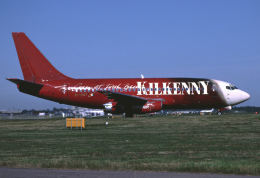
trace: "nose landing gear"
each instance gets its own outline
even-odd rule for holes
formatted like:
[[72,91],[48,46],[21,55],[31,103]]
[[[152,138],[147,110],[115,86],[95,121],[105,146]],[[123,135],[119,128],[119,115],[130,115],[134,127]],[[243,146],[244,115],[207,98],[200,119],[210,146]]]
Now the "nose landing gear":
[[217,111],[217,115],[220,115],[218,116],[222,115],[222,112],[221,111]]

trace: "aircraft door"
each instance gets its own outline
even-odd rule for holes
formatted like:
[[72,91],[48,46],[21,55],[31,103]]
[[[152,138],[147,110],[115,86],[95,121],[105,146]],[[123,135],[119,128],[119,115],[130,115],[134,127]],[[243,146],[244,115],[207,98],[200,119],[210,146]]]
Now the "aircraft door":
[[232,86],[226,86],[226,91],[225,89],[226,93],[227,103],[230,104],[231,104],[231,98]]
[[216,83],[212,83],[211,92],[211,97],[218,97],[218,85]]
[[68,85],[66,84],[64,84],[61,90],[62,94],[62,99],[68,99]]

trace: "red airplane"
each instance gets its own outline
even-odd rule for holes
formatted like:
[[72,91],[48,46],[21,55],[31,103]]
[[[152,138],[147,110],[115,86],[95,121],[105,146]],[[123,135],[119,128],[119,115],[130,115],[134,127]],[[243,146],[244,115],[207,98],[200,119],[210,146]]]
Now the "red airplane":
[[126,117],[131,117],[135,114],[144,113],[151,113],[159,111],[163,109],[195,109],[214,108],[218,109],[218,114],[221,115],[221,111],[232,108],[231,106],[241,103],[249,99],[250,95],[234,86],[229,83],[217,80],[200,78],[135,78],[91,79],[77,79],[71,78],[59,72],[44,56],[23,32],[12,33],[23,74],[24,80],[12,78],[6,79],[16,84],[20,92],[32,95],[41,98],[64,104],[90,108],[103,109],[108,113],[125,113]]

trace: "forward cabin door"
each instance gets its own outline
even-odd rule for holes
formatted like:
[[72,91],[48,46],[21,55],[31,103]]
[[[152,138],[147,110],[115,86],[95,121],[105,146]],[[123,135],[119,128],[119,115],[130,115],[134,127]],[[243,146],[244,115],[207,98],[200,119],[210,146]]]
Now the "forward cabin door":
[[211,97],[214,98],[218,97],[218,85],[216,83],[212,83],[211,92]]

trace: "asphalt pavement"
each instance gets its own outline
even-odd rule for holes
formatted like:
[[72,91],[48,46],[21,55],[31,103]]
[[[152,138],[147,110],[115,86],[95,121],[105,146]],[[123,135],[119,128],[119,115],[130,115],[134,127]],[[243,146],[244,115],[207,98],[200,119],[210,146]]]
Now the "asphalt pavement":
[[186,173],[164,172],[155,172],[133,171],[101,171],[79,170],[70,170],[48,169],[39,169],[17,168],[10,168],[0,167],[0,178],[75,178],[73,177],[82,178],[137,178],[174,178],[178,177],[183,178],[235,178],[253,178],[260,177],[260,176],[236,175],[214,174],[204,174]]

